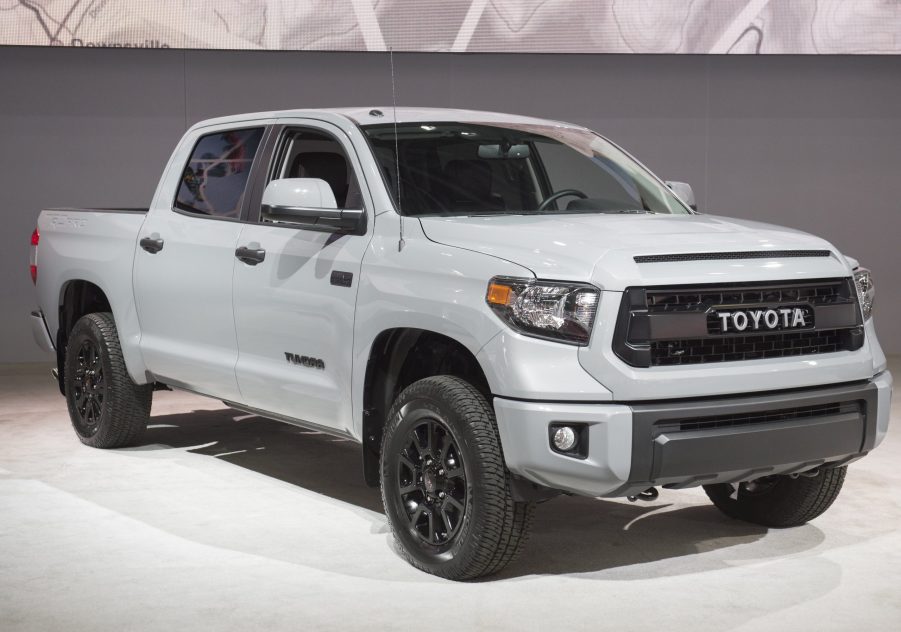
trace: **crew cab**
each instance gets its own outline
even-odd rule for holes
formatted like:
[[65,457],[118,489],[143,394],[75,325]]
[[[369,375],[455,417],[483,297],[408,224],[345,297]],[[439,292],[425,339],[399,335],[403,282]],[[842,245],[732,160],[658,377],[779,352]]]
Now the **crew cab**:
[[420,569],[451,579],[468,579],[496,573],[521,550],[535,505],[561,493],[650,500],[659,490],[703,486],[713,503],[731,517],[770,526],[797,526],[822,514],[838,495],[848,465],[880,444],[888,428],[892,380],[873,325],[873,274],[820,238],[796,230],[697,213],[690,185],[661,181],[616,144],[579,125],[497,113],[422,108],[361,108],[270,112],[206,120],[186,131],[165,168],[148,209],[59,208],[42,211],[32,238],[31,270],[39,308],[30,316],[38,344],[56,353],[58,382],[79,440],[92,447],[113,448],[141,442],[155,389],[177,388],[215,398],[236,409],[351,439],[361,444],[362,480],[381,489],[386,514],[402,555]]

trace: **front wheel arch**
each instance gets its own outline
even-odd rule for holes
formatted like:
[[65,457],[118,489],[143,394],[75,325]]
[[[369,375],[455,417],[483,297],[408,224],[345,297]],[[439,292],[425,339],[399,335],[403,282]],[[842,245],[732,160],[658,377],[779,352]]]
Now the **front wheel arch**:
[[407,386],[423,378],[439,375],[449,375],[458,377],[471,384],[490,401],[491,389],[485,372],[475,355],[461,342],[446,335],[429,330],[405,327],[385,330],[378,335],[371,346],[364,381],[362,433],[364,479],[369,487],[379,486],[379,459],[382,435],[388,411],[396,398]]

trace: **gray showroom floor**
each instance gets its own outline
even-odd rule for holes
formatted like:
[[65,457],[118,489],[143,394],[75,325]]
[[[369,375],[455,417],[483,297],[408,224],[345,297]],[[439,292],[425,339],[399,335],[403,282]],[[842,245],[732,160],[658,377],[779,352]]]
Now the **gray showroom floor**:
[[750,630],[899,630],[901,621],[901,408],[894,406],[895,427],[879,450],[852,467],[842,496],[827,514],[802,528],[772,531],[726,519],[698,491],[665,491],[651,504],[563,497],[539,507],[533,535],[521,559],[492,581],[460,585],[425,575],[406,565],[393,550],[377,491],[362,486],[357,446],[227,409],[221,403],[178,392],[157,393],[145,446],[104,452],[80,445],[70,429],[63,400],[54,390],[45,367],[0,367],[0,630],[126,630],[383,629],[462,631],[483,629]]

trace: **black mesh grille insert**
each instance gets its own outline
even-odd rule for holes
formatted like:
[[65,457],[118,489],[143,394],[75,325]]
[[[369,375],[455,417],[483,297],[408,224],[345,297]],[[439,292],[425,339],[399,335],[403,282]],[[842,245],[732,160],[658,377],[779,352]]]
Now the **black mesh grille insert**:
[[817,331],[789,332],[761,335],[712,337],[708,338],[668,341],[658,341],[651,343],[651,366],[667,366],[783,357],[836,352],[845,348],[842,330],[821,330]]
[[647,290],[647,308],[649,313],[696,311],[707,311],[708,307],[719,305],[767,305],[808,303],[812,306],[853,302],[853,298],[849,297],[841,280],[837,280],[793,286],[721,287],[712,288],[660,290],[651,288]]
[[775,250],[769,251],[723,252],[691,253],[647,255],[639,255],[632,257],[636,263],[682,262],[689,261],[714,260],[747,259],[772,258],[817,257],[828,257],[831,253],[827,250]]
[[696,418],[669,420],[657,426],[664,431],[682,431],[705,430],[717,428],[753,425],[768,423],[775,423],[808,418],[831,416],[842,414],[862,414],[862,406],[860,401],[848,401],[767,411],[730,414]]

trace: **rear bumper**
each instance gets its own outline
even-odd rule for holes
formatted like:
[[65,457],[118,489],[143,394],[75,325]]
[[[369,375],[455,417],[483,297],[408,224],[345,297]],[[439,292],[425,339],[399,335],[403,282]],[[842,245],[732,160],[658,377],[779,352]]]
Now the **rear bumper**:
[[55,350],[41,311],[36,310],[31,312],[29,319],[31,326],[33,336],[35,341],[42,351],[51,353]]
[[[764,394],[623,404],[573,404],[527,402],[496,398],[494,403],[506,462],[512,473],[544,486],[592,496],[629,496],[654,485],[678,488],[805,471],[822,465],[836,466],[855,460],[875,447],[885,435],[889,421],[892,378],[887,371],[870,380],[824,387]],[[588,449],[585,458],[573,458],[550,450],[548,426],[561,423],[581,424],[587,426]]]

